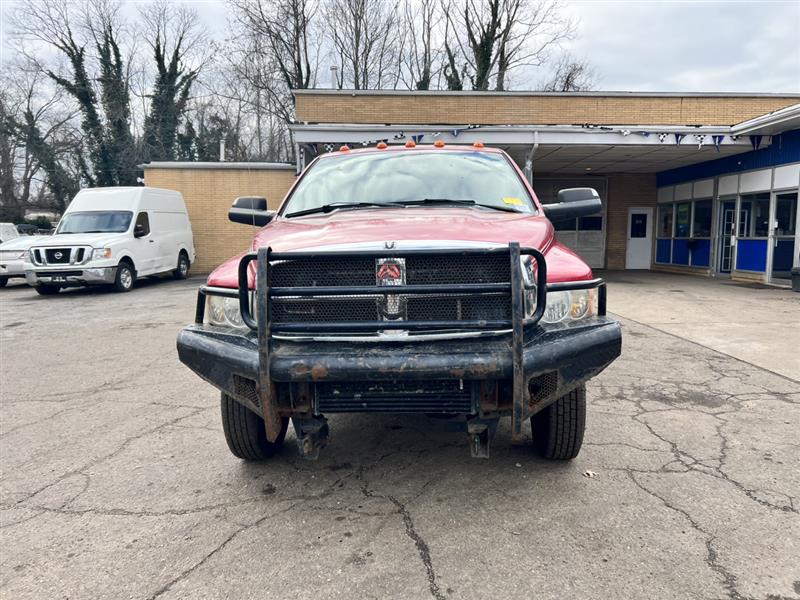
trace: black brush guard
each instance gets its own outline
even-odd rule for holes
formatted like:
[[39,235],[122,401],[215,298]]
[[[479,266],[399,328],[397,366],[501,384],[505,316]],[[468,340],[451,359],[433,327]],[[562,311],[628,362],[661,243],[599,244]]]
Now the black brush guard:
[[[516,440],[522,438],[522,422],[532,414],[527,400],[523,353],[526,332],[536,328],[544,313],[548,291],[576,290],[598,288],[598,316],[606,315],[606,287],[601,279],[564,283],[547,284],[547,264],[541,252],[533,248],[523,248],[513,241],[506,247],[474,249],[366,250],[336,253],[336,257],[385,259],[406,258],[416,255],[471,256],[494,254],[507,256],[510,264],[510,279],[509,283],[408,285],[275,287],[270,286],[270,267],[273,262],[313,258],[318,255],[313,252],[276,252],[266,247],[242,257],[238,270],[239,288],[223,295],[238,298],[243,322],[257,334],[258,350],[258,393],[269,439],[276,439],[282,424],[276,396],[275,382],[270,372],[275,334],[312,335],[352,333],[368,334],[386,330],[400,330],[411,331],[434,330],[438,332],[489,331],[503,330],[511,332],[511,337],[512,437]],[[282,297],[380,296],[411,294],[454,294],[466,296],[490,293],[500,298],[507,294],[511,310],[510,319],[479,320],[411,321],[299,322],[285,323],[273,322],[270,318],[270,298]],[[536,285],[525,286],[521,258],[529,255],[536,263]],[[220,294],[221,290],[208,290],[201,288],[197,303],[196,323],[203,325],[206,293]],[[535,289],[536,308],[533,316],[525,317],[525,293]],[[249,274],[255,261],[256,295],[251,309]],[[613,356],[620,354],[617,347]]]

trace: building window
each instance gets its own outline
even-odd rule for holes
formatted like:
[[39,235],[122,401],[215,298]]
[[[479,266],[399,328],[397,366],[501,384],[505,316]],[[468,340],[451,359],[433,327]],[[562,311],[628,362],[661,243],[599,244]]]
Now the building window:
[[663,204],[658,207],[658,233],[657,237],[662,238],[672,238],[673,207],[673,204]]
[[776,212],[775,216],[777,225],[775,233],[776,236],[794,236],[796,231],[796,224],[797,220],[796,216],[797,204],[797,192],[792,193],[786,193],[778,195],[776,199]]
[[554,229],[557,231],[603,231],[602,222],[603,218],[601,214],[594,216],[582,217],[578,219],[571,219],[563,221],[558,221],[553,223]]
[[707,199],[674,203],[660,204],[658,208],[658,229],[656,245],[656,263],[698,267],[708,267],[710,263],[712,212],[712,201]]
[[680,203],[676,205],[675,230],[675,238],[686,238],[690,237],[691,204],[692,203],[686,201],[685,203]]
[[711,238],[712,210],[712,201],[710,200],[699,200],[694,202],[694,217],[692,233],[693,238]]
[[576,219],[572,218],[574,219],[561,220],[553,222],[553,226],[556,231],[576,231]]
[[751,203],[752,216],[751,220],[752,226],[752,233],[751,237],[768,237],[769,233],[769,215],[770,201],[769,194],[759,194],[752,198]]
[[579,231],[602,231],[602,216],[597,215],[595,216],[581,217],[579,220]]

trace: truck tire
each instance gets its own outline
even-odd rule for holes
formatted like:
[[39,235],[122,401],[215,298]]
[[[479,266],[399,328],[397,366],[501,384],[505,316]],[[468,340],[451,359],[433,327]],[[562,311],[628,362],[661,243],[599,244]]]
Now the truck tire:
[[563,396],[540,412],[531,417],[531,423],[534,447],[540,455],[547,459],[568,460],[575,458],[581,449],[584,435],[586,412],[586,389],[584,383],[571,392]]
[[127,260],[122,260],[118,265],[114,283],[112,284],[116,292],[127,292],[134,288],[133,287],[136,279],[136,274],[133,265]]
[[190,267],[190,263],[187,254],[183,251],[181,251],[178,256],[177,267],[173,272],[174,279],[179,280],[185,280],[188,276],[188,272]]
[[6,277],[0,277],[0,288],[5,288],[8,282],[8,278]]
[[274,455],[282,446],[288,428],[289,418],[283,418],[281,431],[276,441],[271,443],[267,441],[264,421],[261,417],[226,394],[221,393],[221,412],[223,428],[227,444],[232,454],[246,461],[261,461]]
[[60,290],[60,286],[56,285],[40,284],[42,285],[36,285],[35,288],[36,292],[41,295],[53,295],[58,294]]

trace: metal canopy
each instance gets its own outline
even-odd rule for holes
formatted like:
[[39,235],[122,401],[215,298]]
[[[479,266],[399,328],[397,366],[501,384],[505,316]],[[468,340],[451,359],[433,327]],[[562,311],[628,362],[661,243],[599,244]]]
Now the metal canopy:
[[[612,173],[653,173],[750,151],[751,145],[722,145],[718,153],[713,145],[705,145],[700,150],[696,144],[692,146],[684,145],[678,146],[664,142],[662,146],[618,145],[572,146],[540,145],[534,156],[534,170],[538,173],[578,174],[593,173],[603,174]],[[519,164],[523,164],[528,150],[522,146],[500,146]]]
[[[653,127],[631,126],[602,127],[582,126],[448,126],[422,125],[416,126],[344,124],[291,124],[290,128],[298,144],[316,146],[318,152],[325,152],[325,144],[347,144],[355,148],[385,140],[390,144],[402,144],[414,136],[422,136],[419,145],[431,144],[437,139],[449,144],[471,144],[476,141],[506,150],[519,165],[524,166],[533,146],[537,145],[533,158],[535,172],[566,174],[605,173],[653,173],[750,151],[752,147],[748,136],[732,139],[729,127]],[[725,136],[717,149],[713,142],[713,135]],[[676,144],[676,134],[683,136],[680,144]],[[761,144],[762,148],[771,142],[767,137]],[[668,134],[662,142],[658,134]],[[704,136],[701,147],[699,136]]]

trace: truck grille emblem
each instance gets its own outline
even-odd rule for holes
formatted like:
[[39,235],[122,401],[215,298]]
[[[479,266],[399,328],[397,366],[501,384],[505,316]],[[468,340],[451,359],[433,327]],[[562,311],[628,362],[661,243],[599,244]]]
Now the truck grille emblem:
[[54,255],[55,259],[59,259],[60,260],[63,256],[63,255],[60,251],[56,251]]
[[[376,284],[381,287],[386,286],[397,286],[405,284],[406,276],[406,270],[405,259],[383,258],[385,259],[376,259]],[[388,294],[378,299],[378,311],[384,320],[398,320],[404,318],[403,314],[405,311],[406,300],[404,296],[397,294]]]

